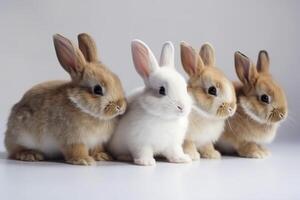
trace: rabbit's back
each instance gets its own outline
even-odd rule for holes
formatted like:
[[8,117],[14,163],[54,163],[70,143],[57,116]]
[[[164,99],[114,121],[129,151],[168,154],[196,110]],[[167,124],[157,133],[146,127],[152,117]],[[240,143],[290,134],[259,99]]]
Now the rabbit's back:
[[15,141],[19,145],[25,146],[29,148],[39,150],[50,156],[55,155],[60,152],[59,150],[59,146],[78,142],[79,141],[89,147],[93,148],[99,143],[107,141],[112,133],[118,119],[107,120],[107,121],[95,118],[81,111],[68,97],[68,90],[72,89],[71,83],[66,81],[51,81],[36,85],[24,94],[21,100],[13,107],[7,124],[8,128],[6,134],[6,145],[9,150],[10,141]]

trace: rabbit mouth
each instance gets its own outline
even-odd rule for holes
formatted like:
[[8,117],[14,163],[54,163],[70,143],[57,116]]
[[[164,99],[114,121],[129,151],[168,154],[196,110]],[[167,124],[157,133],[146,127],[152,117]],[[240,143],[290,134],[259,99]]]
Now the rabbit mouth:
[[235,106],[231,105],[233,104],[227,103],[222,103],[217,110],[217,116],[221,118],[227,118],[233,116],[233,115],[235,112]]
[[110,102],[105,106],[103,111],[106,117],[111,118],[115,117],[119,115],[121,115],[125,113],[125,106],[121,106],[116,104],[117,103]]
[[275,123],[281,121],[282,121],[286,118],[286,114],[279,109],[275,108],[274,108],[273,109],[268,116],[267,119],[268,122]]
[[104,107],[104,109],[99,110],[101,109],[96,110],[91,107],[81,103],[80,99],[75,98],[77,97],[69,96],[69,98],[74,105],[76,107],[82,112],[83,112],[95,118],[101,119],[104,120],[108,120],[120,115],[124,114],[126,108],[126,104],[122,104],[122,106],[120,106],[114,103],[110,102]]

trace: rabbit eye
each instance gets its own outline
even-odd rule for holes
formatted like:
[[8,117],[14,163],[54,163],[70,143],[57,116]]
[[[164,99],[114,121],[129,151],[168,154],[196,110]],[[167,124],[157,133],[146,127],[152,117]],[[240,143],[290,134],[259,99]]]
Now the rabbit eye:
[[268,95],[264,94],[262,96],[261,94],[260,100],[265,103],[269,104],[270,102],[270,97]]
[[95,85],[93,89],[93,92],[94,94],[103,96],[104,95],[103,92],[103,88],[99,85]]
[[166,95],[166,93],[165,88],[162,86],[161,88],[160,86],[159,93],[160,94],[164,96]]
[[217,91],[216,87],[212,86],[208,88],[208,94],[215,96],[217,96]]

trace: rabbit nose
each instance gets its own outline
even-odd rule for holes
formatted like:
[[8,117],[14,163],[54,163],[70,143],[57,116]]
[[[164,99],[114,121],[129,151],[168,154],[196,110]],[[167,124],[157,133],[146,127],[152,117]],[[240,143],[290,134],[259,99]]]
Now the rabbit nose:
[[118,104],[115,108],[118,112],[122,109],[121,108]]
[[284,114],[282,113],[279,114],[280,119],[283,119],[284,118]]

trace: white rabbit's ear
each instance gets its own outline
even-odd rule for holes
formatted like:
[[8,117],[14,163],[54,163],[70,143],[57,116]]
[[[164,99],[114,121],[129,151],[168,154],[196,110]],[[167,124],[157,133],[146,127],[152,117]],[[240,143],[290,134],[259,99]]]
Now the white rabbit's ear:
[[152,52],[146,44],[139,40],[133,40],[131,44],[133,61],[137,72],[141,75],[142,78],[148,78],[150,74],[154,71],[158,69],[159,66],[158,65],[157,61]]
[[162,48],[162,50],[160,58],[160,66],[174,66],[174,44],[173,46],[172,42],[168,41],[166,42],[165,42]]

